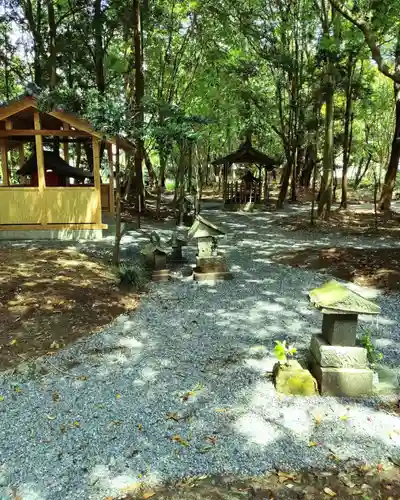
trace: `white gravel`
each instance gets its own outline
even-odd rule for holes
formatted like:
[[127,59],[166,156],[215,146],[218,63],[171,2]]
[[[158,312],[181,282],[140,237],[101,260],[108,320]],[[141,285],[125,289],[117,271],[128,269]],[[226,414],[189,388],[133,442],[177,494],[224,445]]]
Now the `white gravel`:
[[[391,456],[400,454],[400,420],[377,409],[377,399],[355,401],[333,398],[285,398],[277,395],[267,374],[274,363],[272,352],[275,340],[286,339],[305,354],[311,334],[319,331],[321,318],[308,304],[306,291],[328,279],[318,273],[271,264],[269,255],[282,249],[331,244],[358,246],[390,245],[386,242],[364,238],[337,239],[294,232],[289,233],[267,225],[272,215],[210,213],[214,219],[224,223],[230,235],[223,245],[235,279],[213,286],[196,284],[189,278],[176,279],[170,283],[153,285],[150,293],[143,298],[140,308],[130,316],[122,316],[100,333],[80,341],[50,358],[42,358],[36,366],[46,369],[49,373],[0,374],[0,462],[0,499],[11,498],[15,492],[24,500],[60,500],[103,499],[109,495],[116,495],[140,481],[161,481],[189,475],[231,473],[255,474],[274,469],[318,468],[340,466],[344,461],[385,463]],[[380,296],[372,291],[382,308],[377,330],[386,365],[398,366],[400,312],[398,295]],[[128,257],[146,237],[130,232],[124,238],[123,244]],[[192,246],[186,250],[190,263],[195,260]],[[181,420],[166,419],[168,413],[177,413]],[[187,399],[182,397],[189,391],[194,392]]]

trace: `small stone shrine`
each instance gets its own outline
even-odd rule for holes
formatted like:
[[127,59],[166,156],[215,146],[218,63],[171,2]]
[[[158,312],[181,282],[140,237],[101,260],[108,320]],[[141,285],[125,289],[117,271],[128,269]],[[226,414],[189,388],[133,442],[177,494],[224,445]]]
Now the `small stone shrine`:
[[309,358],[310,370],[318,382],[321,395],[326,396],[344,396],[355,397],[371,395],[373,390],[373,371],[368,367],[367,350],[356,345],[356,334],[358,318],[358,314],[379,314],[380,310],[379,306],[352,291],[335,280],[331,280],[320,287],[309,292],[310,302],[323,313],[322,328],[322,334],[313,336],[311,341]]
[[187,241],[183,236],[179,235],[178,231],[175,230],[172,234],[171,239],[167,241],[166,245],[172,247],[172,251],[169,258],[170,262],[175,263],[181,263],[185,262],[182,253],[182,247],[187,245]]
[[195,266],[193,276],[195,280],[226,280],[232,278],[232,274],[229,272],[226,261],[224,256],[218,253],[217,249],[219,237],[223,237],[225,233],[222,229],[201,216],[197,215],[193,224],[188,233],[189,238],[197,239],[196,268]]
[[160,238],[158,234],[153,231],[150,236],[150,242],[143,248],[142,252],[145,256],[149,265],[150,265],[153,270],[152,277],[153,281],[169,281],[169,271],[167,267],[167,250],[162,246]]

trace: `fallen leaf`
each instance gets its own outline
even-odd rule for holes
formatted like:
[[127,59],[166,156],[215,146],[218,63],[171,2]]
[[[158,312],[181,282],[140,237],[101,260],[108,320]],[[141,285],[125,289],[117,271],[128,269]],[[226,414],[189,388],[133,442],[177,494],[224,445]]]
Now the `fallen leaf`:
[[45,416],[50,420],[55,420],[56,418],[56,416],[48,415]]
[[350,417],[347,415],[343,415],[339,417],[340,419],[344,421],[348,421]]
[[53,392],[52,395],[52,400],[55,402],[59,400],[60,398],[60,397],[59,393],[55,392]]
[[116,399],[120,399],[121,398],[121,394],[116,394],[116,397],[115,395]]
[[313,441],[310,441],[308,444],[309,447],[313,447],[318,446],[318,443]]
[[188,401],[189,397],[194,395],[194,392],[193,391],[189,391],[187,392],[182,396],[182,400],[184,401]]
[[141,431],[142,431],[143,427],[141,423],[139,423],[138,426],[138,430]]
[[295,480],[296,478],[296,476],[295,475],[279,471],[277,472],[279,484],[280,483],[284,483],[286,481],[291,480]]
[[383,470],[383,466],[382,464],[378,464],[377,467],[378,472],[381,473]]
[[189,442],[184,439],[179,435],[173,435],[171,439],[176,442],[182,445],[183,446],[190,446]]
[[314,418],[315,423],[318,425],[322,422],[322,415],[315,415]]
[[155,492],[151,490],[148,491],[143,493],[142,498],[146,500],[154,496],[155,494]]
[[5,397],[0,395],[0,401],[4,401],[5,398],[3,398]]
[[15,339],[11,340],[8,344],[9,346],[16,345],[17,343],[17,339]]
[[325,492],[323,493],[325,493],[331,497],[333,497],[337,496],[336,492],[335,492],[331,489],[329,487],[325,487],[323,491]]
[[80,427],[80,423],[78,421],[74,421],[73,424],[74,427],[79,428]]
[[167,414],[166,417],[167,420],[173,420],[177,422],[178,422],[184,418],[177,413],[175,412],[171,412]]
[[81,376],[77,376],[76,379],[81,381],[85,381],[88,380],[88,376],[84,375],[79,375]]

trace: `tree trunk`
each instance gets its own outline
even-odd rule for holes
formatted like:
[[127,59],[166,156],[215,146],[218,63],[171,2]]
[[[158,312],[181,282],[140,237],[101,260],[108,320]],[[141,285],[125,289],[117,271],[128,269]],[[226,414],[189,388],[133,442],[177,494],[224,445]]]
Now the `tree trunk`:
[[[142,50],[141,25],[141,15],[140,0],[133,0],[133,40],[135,59],[135,111],[134,115],[135,121],[135,127],[138,133],[138,138],[136,143],[135,160],[135,166],[137,210],[139,214],[145,209],[144,200],[144,194],[142,166],[144,154],[144,143],[142,135],[143,132],[144,116],[143,102],[144,92],[143,55]],[[140,219],[140,215],[138,216],[138,222]]]
[[156,175],[154,171],[150,157],[147,151],[145,149],[144,154],[145,164],[148,172],[149,184],[149,188],[153,188],[155,183],[157,183]]
[[96,85],[98,90],[102,95],[105,91],[104,59],[103,34],[103,15],[101,5],[102,4],[101,0],[95,0],[94,5],[94,10],[93,25],[94,31],[95,51],[94,55],[95,61],[95,69]]
[[350,138],[350,133],[352,118],[352,107],[353,103],[352,94],[352,80],[354,64],[354,59],[352,54],[350,53],[348,57],[347,66],[346,95],[346,102],[344,128],[343,151],[342,187],[342,194],[340,207],[346,209],[347,207],[348,170],[350,158],[351,149]]
[[167,161],[167,157],[164,151],[161,150],[159,154],[160,160],[160,169],[157,190],[157,195],[156,212],[156,216],[158,219],[160,214],[161,198],[162,192],[165,187],[165,173]]
[[277,209],[279,209],[283,208],[284,202],[285,201],[289,185],[290,178],[292,171],[292,163],[291,161],[287,161],[286,165],[285,165],[282,173],[281,182],[281,187],[277,202]]
[[54,9],[53,0],[47,0],[48,13],[49,35],[49,55],[50,77],[50,89],[53,90],[55,89],[57,82],[57,76],[56,69],[57,63],[56,40],[56,26]]
[[120,260],[120,252],[121,230],[121,186],[120,173],[119,150],[118,140],[117,142],[116,147],[115,174],[116,186],[115,204],[116,210],[116,216],[115,223],[116,221],[115,235],[115,239],[113,255],[113,261],[115,266],[119,266]]

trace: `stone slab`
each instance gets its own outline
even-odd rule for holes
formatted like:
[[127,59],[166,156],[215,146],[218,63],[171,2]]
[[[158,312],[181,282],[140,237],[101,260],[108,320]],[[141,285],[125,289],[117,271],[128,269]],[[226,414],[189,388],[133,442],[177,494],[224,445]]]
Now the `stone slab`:
[[322,396],[351,397],[356,397],[369,396],[373,394],[373,371],[369,369],[341,368],[321,367],[315,360],[310,365],[311,372],[316,379]]
[[70,229],[50,229],[44,230],[38,229],[40,230],[0,230],[0,240],[57,240],[76,241],[85,240],[83,241],[92,240],[101,240],[103,237],[103,229],[82,229],[78,230]]
[[360,347],[346,346],[330,345],[322,335],[313,335],[311,340],[310,351],[318,364],[323,367],[346,368],[368,368],[367,352],[365,348]]
[[322,331],[322,335],[330,345],[349,346],[356,346],[356,340],[357,324],[358,316],[355,314],[323,314]]
[[310,372],[302,367],[296,360],[288,365],[276,363],[273,369],[273,374],[275,387],[278,392],[288,395],[311,396],[318,394],[318,387],[317,382]]

